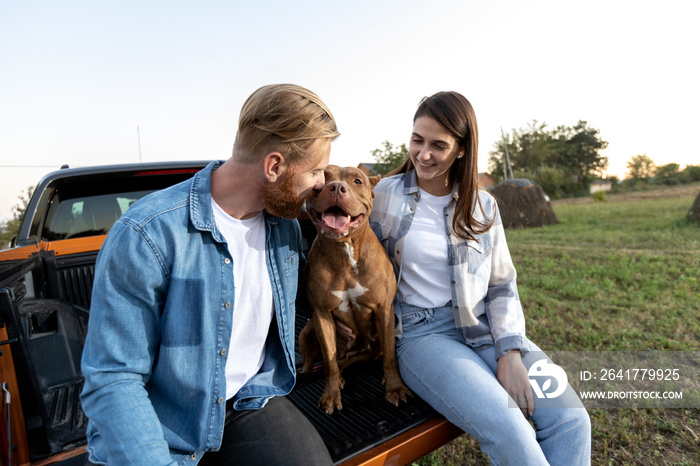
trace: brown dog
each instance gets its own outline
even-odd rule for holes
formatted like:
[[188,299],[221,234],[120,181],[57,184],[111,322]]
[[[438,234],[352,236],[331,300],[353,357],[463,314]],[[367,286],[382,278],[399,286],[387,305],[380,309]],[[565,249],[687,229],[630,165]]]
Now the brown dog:
[[[389,257],[368,224],[374,196],[373,188],[381,177],[369,177],[356,168],[330,165],[325,170],[326,184],[322,191],[307,202],[307,211],[318,233],[309,253],[307,272],[307,293],[313,312],[312,318],[300,334],[300,351],[303,357],[303,373],[310,373],[320,349],[325,367],[326,384],[318,405],[329,414],[342,407],[340,391],[345,383],[340,374],[346,366],[356,361],[376,359],[383,352],[384,381],[386,386],[386,400],[396,405],[412,393],[404,384],[399,374],[395,354],[393,301],[396,290],[396,279]],[[342,322],[356,337],[349,348],[336,342],[336,321]]]

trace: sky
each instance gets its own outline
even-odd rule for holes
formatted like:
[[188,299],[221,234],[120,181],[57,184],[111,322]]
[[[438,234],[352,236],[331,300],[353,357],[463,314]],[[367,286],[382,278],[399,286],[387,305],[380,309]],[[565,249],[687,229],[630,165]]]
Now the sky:
[[317,93],[334,113],[341,135],[332,145],[331,163],[344,166],[375,162],[370,153],[387,141],[395,145],[408,142],[414,113],[421,98],[443,90],[459,91],[473,103],[479,126],[479,171],[488,171],[488,155],[504,132],[526,127],[534,120],[552,127],[586,121],[610,144],[601,154],[609,158],[608,174],[624,178],[629,158],[644,153],[657,163],[700,164],[699,146],[691,141],[700,127],[700,27],[700,1],[545,0],[461,1],[423,0],[331,2],[327,1],[191,1],[175,0],[63,1],[1,0],[0,5],[0,220],[9,218],[21,192],[64,164],[75,166],[178,160],[227,159],[230,155],[241,105],[254,90],[266,84],[287,82],[302,85]]

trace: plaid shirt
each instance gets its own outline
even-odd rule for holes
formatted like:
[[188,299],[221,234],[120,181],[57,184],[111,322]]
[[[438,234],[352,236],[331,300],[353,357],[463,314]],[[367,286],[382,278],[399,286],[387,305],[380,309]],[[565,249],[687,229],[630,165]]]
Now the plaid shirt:
[[[497,358],[512,349],[518,349],[525,354],[525,324],[516,284],[516,274],[506,242],[505,234],[495,199],[485,191],[478,192],[486,217],[482,213],[480,208],[475,207],[474,218],[482,223],[494,218],[493,226],[486,232],[475,236],[478,241],[467,241],[457,236],[452,229],[452,225],[458,193],[453,189],[452,198],[444,210],[444,225],[448,242],[448,257],[446,258],[450,273],[452,301],[456,326],[461,329],[469,345],[475,347],[487,344],[495,344]],[[375,188],[375,199],[370,218],[372,227],[391,258],[398,281],[401,276],[402,253],[420,196],[415,171],[382,179]],[[399,316],[396,332],[397,339],[402,337],[401,320]],[[397,295],[399,301],[403,296]]]

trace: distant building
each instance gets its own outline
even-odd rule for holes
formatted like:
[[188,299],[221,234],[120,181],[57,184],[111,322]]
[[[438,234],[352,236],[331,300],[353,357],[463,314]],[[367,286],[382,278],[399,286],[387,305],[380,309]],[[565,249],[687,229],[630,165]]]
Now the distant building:
[[489,173],[485,172],[482,172],[478,174],[478,176],[479,184],[483,187],[489,187],[494,186],[498,183],[496,181]]
[[597,179],[591,184],[590,189],[590,193],[592,194],[599,191],[603,191],[606,192],[611,190],[612,188],[612,184],[610,181],[601,179]]

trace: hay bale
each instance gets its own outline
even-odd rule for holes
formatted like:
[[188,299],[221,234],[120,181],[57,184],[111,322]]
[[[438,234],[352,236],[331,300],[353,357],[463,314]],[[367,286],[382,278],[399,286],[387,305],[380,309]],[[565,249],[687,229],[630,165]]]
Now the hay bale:
[[500,183],[491,192],[498,201],[504,228],[528,228],[559,223],[547,197],[541,187],[531,180],[523,179],[511,179]]
[[688,220],[695,223],[700,224],[700,192],[696,197],[694,202],[692,206],[687,215]]

